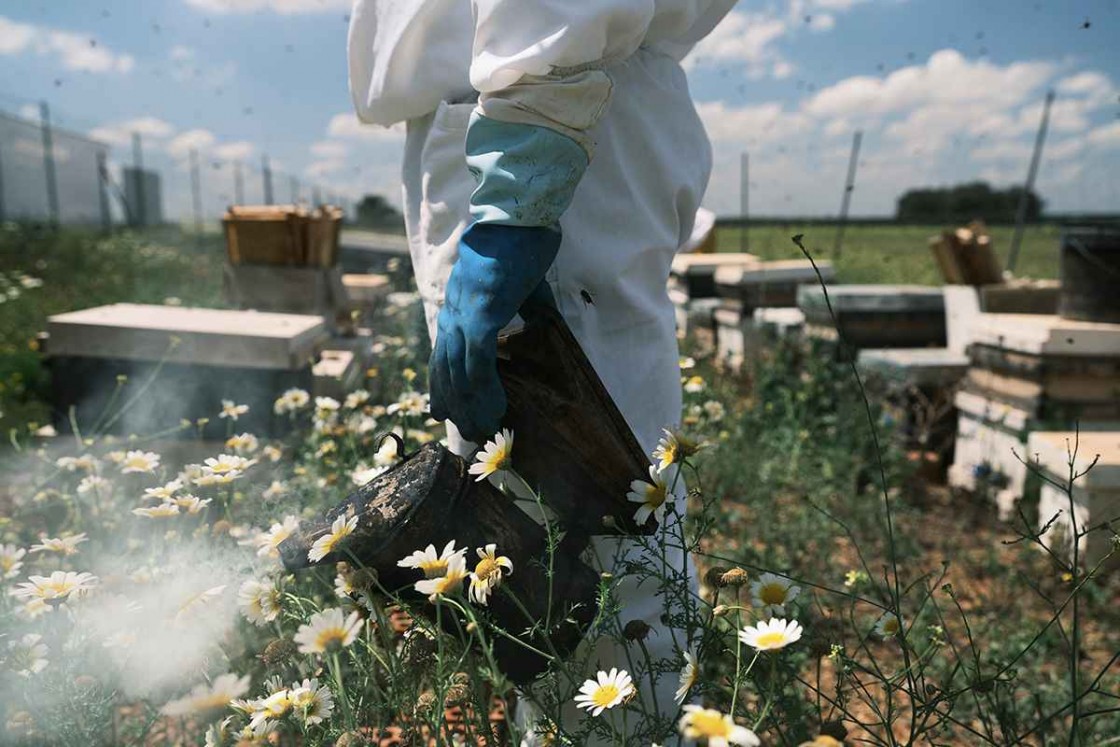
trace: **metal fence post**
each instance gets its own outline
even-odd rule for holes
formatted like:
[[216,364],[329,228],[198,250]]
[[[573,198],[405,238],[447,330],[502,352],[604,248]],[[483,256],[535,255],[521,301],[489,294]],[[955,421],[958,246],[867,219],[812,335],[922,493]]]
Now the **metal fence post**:
[[289,178],[289,185],[291,193],[291,199],[293,204],[298,203],[300,195],[300,184],[299,179],[293,176]]
[[268,156],[262,155],[263,196],[265,205],[273,205],[273,192],[272,173]]
[[190,149],[190,166],[192,186],[192,199],[196,231],[200,236],[203,230],[202,201],[199,162],[199,155],[197,149]]
[[4,197],[4,184],[3,161],[3,149],[0,147],[0,221],[6,221],[6,211]]
[[146,182],[143,165],[142,142],[140,133],[134,132],[132,136],[133,159],[134,163],[133,186],[136,204],[133,210],[134,221],[136,226],[147,226],[146,205]]
[[743,152],[741,156],[741,183],[740,187],[741,213],[740,253],[749,253],[749,235],[748,231],[749,219],[749,153]]
[[834,249],[834,259],[839,260],[841,255],[843,238],[848,218],[852,194],[854,190],[857,165],[862,138],[862,132],[857,130],[854,135],[852,147],[842,202]]
[[109,196],[107,191],[109,176],[107,162],[107,156],[105,150],[98,150],[96,153],[96,160],[98,175],[98,190],[100,211],[103,230],[107,233],[112,230],[112,219],[109,200]]
[[59,221],[59,200],[54,158],[53,137],[51,127],[49,105],[43,100],[40,104],[40,123],[42,138],[44,164],[49,214],[52,225],[57,226]]

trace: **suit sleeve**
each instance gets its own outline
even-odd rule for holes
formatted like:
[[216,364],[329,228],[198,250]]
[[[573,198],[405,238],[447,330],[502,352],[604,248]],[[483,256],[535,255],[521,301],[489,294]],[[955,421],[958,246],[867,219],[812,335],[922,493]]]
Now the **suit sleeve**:
[[606,66],[633,54],[645,39],[655,15],[655,0],[472,0],[475,28],[470,79],[480,98],[469,125],[466,142],[467,163],[479,183],[471,199],[471,215],[476,222],[556,228],[594,153],[593,128],[609,107],[613,85]]

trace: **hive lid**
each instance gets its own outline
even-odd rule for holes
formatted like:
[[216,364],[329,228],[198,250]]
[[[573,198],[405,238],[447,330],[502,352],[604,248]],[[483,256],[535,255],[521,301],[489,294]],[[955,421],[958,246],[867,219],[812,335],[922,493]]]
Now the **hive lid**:
[[971,342],[1037,355],[1056,355],[1072,357],[1120,357],[1120,324],[1085,322],[1065,319],[1055,315],[1025,314],[979,314],[972,323]]
[[716,268],[723,266],[750,265],[757,264],[760,260],[756,255],[745,253],[711,253],[707,254],[677,254],[672,261],[672,275],[685,275],[697,273],[710,274],[714,273]]
[[[810,260],[779,260],[747,265],[720,265],[715,272],[715,280],[718,285],[752,285],[801,283],[808,284],[819,282]],[[830,261],[820,261],[815,264],[826,282],[831,282],[835,276],[835,270]]]
[[322,317],[316,316],[259,312],[247,310],[224,310],[121,303],[55,315],[48,319],[50,355],[158,362],[162,360],[174,363],[226,367],[291,370],[306,365],[329,333]]

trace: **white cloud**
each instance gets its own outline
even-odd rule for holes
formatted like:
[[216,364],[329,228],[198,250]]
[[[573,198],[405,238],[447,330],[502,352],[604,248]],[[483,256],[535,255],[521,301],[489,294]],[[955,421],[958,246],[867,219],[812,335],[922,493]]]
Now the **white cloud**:
[[342,159],[347,155],[349,148],[345,143],[327,140],[314,143],[309,147],[312,154],[321,158],[328,159]]
[[772,45],[787,33],[789,24],[783,19],[763,13],[734,12],[727,15],[713,31],[697,45],[685,61],[686,67],[711,66],[733,63],[744,63],[747,67],[748,75],[758,77],[765,73],[768,65],[783,60]]
[[130,145],[133,133],[139,133],[144,140],[160,140],[171,136],[175,132],[175,128],[167,122],[156,117],[149,116],[101,126],[89,131],[89,137],[112,145],[123,146]]
[[370,125],[360,122],[352,112],[346,112],[335,115],[329,122],[327,131],[329,136],[346,140],[359,140],[393,142],[403,140],[405,129],[403,124],[398,124],[387,128],[376,125]]
[[194,60],[196,56],[196,52],[193,48],[183,45],[174,45],[169,51],[168,55],[170,59],[176,62],[186,62]]
[[255,150],[255,146],[251,143],[247,141],[236,141],[212,147],[211,154],[220,160],[244,161],[251,157]]
[[177,159],[187,158],[191,150],[204,151],[208,150],[216,143],[217,139],[213,133],[205,129],[193,129],[182,133],[171,140],[168,144],[166,150],[173,157]]
[[30,52],[43,56],[55,57],[64,69],[100,73],[128,73],[134,68],[135,60],[131,55],[114,52],[89,35],[17,22],[0,15],[0,55],[18,55]]
[[340,11],[348,11],[352,5],[351,0],[185,0],[188,5],[200,10],[216,13],[246,13],[264,11],[269,11],[285,15]]
[[796,103],[765,102],[738,107],[725,102],[705,102],[697,108],[712,137],[716,163],[706,203],[719,213],[736,213],[738,208],[738,152],[751,153],[752,210],[757,214],[835,214],[839,206],[852,133],[858,129],[865,133],[852,209],[855,214],[890,214],[900,193],[915,186],[958,183],[983,177],[999,184],[1020,183],[1025,176],[1047,88],[1058,89],[1038,184],[1052,209],[1106,208],[1120,153],[1120,122],[1112,121],[1115,81],[1098,70],[1071,70],[1069,64],[1040,60],[1024,60],[1004,65],[968,58],[953,50],[941,50],[925,61],[883,76],[857,76],[844,79]]

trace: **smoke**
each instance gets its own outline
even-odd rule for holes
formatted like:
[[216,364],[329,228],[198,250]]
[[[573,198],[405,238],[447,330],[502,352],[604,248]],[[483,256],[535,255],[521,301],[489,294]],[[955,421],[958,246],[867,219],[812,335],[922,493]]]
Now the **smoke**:
[[209,544],[193,541],[177,543],[160,564],[144,564],[134,568],[105,557],[97,568],[102,584],[97,594],[75,606],[73,613],[75,634],[88,639],[88,645],[100,647],[110,667],[110,678],[127,699],[145,698],[156,704],[200,681],[223,657],[222,645],[237,620],[236,590],[250,574],[245,553],[223,552]]

